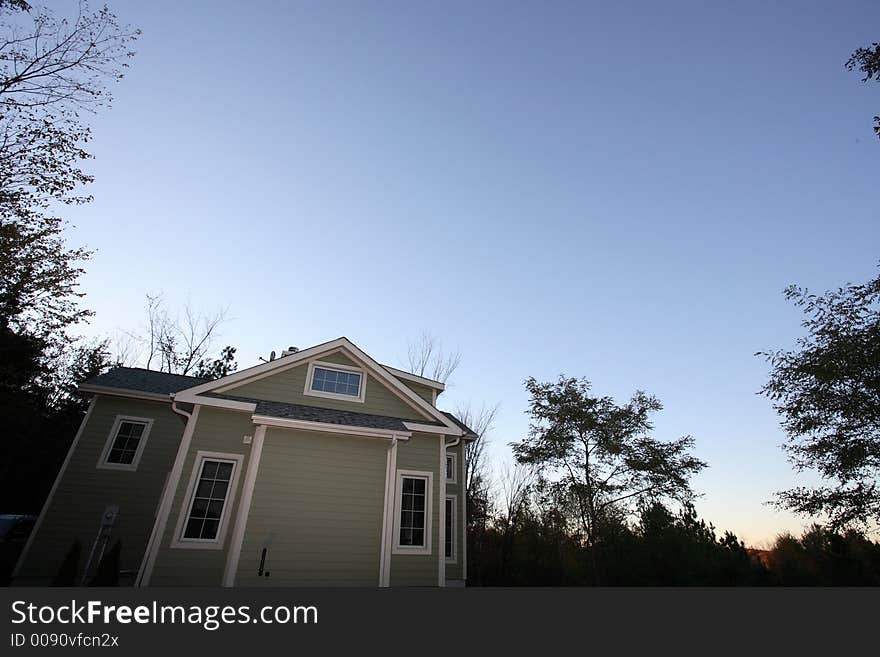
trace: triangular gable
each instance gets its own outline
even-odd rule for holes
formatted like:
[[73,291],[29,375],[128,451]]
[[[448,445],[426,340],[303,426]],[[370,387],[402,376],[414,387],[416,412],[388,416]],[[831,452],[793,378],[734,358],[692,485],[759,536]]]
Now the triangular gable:
[[341,353],[366,370],[368,374],[423,417],[433,422],[438,422],[450,429],[450,435],[458,435],[462,431],[441,412],[429,404],[399,380],[385,368],[345,337],[337,339],[234,373],[222,378],[181,391],[174,397],[189,400],[205,393],[226,393],[234,395],[235,388],[307,363],[312,360],[320,360],[322,356],[333,353]]

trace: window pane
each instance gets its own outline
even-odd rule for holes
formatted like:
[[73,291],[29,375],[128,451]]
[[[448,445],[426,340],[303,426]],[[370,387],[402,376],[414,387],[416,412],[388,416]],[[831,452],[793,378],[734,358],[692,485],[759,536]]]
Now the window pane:
[[452,558],[452,550],[454,534],[454,501],[448,498],[445,502],[445,556],[448,558]]
[[202,473],[202,479],[213,479],[217,471],[218,463],[214,461],[205,461],[203,466]]
[[201,519],[192,519],[188,521],[184,535],[185,538],[200,538],[201,530],[203,522]]
[[212,539],[216,538],[218,527],[219,529],[219,520],[206,520],[204,523],[201,534],[201,539]]
[[216,479],[224,481],[229,481],[232,471],[233,465],[227,462],[219,464],[217,470]]

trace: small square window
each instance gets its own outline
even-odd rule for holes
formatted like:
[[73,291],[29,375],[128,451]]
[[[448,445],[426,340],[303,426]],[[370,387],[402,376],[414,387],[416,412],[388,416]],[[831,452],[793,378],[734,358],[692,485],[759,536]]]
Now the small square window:
[[147,441],[153,420],[146,418],[136,418],[125,416],[117,416],[99,460],[97,467],[105,469],[130,470],[136,470]]

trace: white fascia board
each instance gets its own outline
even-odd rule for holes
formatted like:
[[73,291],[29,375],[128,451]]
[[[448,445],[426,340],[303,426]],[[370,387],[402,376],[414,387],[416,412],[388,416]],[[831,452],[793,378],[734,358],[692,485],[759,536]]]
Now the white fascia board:
[[386,365],[381,365],[396,377],[401,378],[433,388],[440,391],[445,390],[445,384],[417,375]]
[[193,394],[189,391],[182,391],[173,396],[174,401],[178,403],[188,403],[253,413],[256,409],[256,404],[251,402],[245,402],[214,397]]
[[77,387],[80,392],[122,397],[138,399],[171,403],[172,399],[170,394],[153,393],[135,390],[105,386],[86,384],[82,384]]
[[254,424],[272,427],[297,429],[307,431],[349,435],[374,438],[407,440],[411,437],[411,432],[370,428],[345,425],[340,425],[260,415],[254,414],[252,418]]
[[463,431],[457,428],[451,430],[449,427],[423,424],[412,422],[404,421],[403,424],[409,430],[413,432],[439,434],[449,436],[463,436]]

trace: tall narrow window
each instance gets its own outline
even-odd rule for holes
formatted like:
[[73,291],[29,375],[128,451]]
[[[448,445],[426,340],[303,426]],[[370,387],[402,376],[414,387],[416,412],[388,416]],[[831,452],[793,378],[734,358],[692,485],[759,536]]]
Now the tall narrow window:
[[431,503],[433,474],[429,472],[399,471],[397,484],[394,551],[398,554],[431,554]]
[[400,546],[424,546],[425,526],[426,480],[422,478],[404,477],[402,487],[400,533]]
[[445,498],[445,557],[447,561],[455,562],[455,535],[456,531],[455,520],[455,505],[456,500],[455,496],[450,496]]
[[453,483],[453,484],[457,482],[456,471],[457,473],[456,462],[456,453],[447,453],[446,458],[446,477],[447,483]]
[[136,470],[145,446],[153,420],[148,418],[137,418],[126,416],[117,416],[98,462],[98,468],[125,470]]
[[183,538],[190,539],[201,539],[212,540],[216,539],[234,467],[232,462],[210,460],[206,459],[203,463],[196,490],[192,502]]

